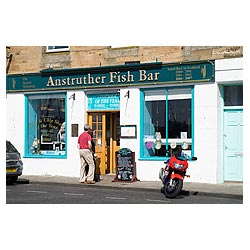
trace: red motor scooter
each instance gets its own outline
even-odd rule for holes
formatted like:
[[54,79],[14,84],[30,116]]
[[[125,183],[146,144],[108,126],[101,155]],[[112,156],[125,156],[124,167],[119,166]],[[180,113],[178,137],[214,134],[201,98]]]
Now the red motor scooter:
[[166,164],[165,168],[161,168],[160,170],[159,177],[161,180],[163,184],[162,191],[168,199],[169,198],[175,198],[181,191],[182,190],[184,177],[191,177],[188,175],[186,175],[186,171],[188,167],[188,160],[193,160],[193,161],[197,160],[197,157],[191,157],[185,154],[181,154],[181,156],[176,156],[174,153],[171,158],[164,162]]

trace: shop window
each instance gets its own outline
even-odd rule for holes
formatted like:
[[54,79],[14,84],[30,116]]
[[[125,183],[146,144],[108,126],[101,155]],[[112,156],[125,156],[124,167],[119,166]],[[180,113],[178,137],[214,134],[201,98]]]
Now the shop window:
[[69,51],[69,46],[47,46],[47,52],[56,52],[65,51]]
[[61,157],[66,155],[66,144],[65,101],[65,95],[61,94],[56,94],[54,95],[30,95],[26,97],[26,108],[27,112],[26,119],[26,149],[25,154],[27,157],[48,156],[52,156]]
[[242,106],[243,104],[243,86],[241,85],[237,86],[225,86],[224,89],[224,105],[227,106]]
[[191,93],[191,89],[169,89],[168,92],[168,100],[167,104],[168,108],[168,152],[179,152],[184,149],[185,153],[191,156],[192,142],[192,115],[191,108],[192,110],[191,104],[192,105],[191,99],[192,97]]
[[154,91],[143,91],[143,104],[144,106],[142,115],[143,123],[143,143],[141,153],[142,158],[147,158],[166,157],[168,152],[173,153],[182,149],[184,149],[187,154],[191,155],[192,145],[192,99],[191,88],[185,89],[170,89]]
[[[166,91],[147,91],[145,92],[144,115],[144,123],[143,121],[144,127],[144,150],[143,155],[144,157],[161,156],[166,156],[166,94],[161,93]],[[165,137],[165,143],[160,143],[160,140],[164,140]],[[156,142],[156,138],[158,139]]]

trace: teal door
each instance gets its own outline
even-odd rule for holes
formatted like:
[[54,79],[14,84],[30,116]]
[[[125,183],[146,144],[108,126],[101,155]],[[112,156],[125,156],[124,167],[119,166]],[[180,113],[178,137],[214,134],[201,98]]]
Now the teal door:
[[243,109],[238,109],[236,110],[225,110],[224,113],[224,169],[224,181],[243,181]]

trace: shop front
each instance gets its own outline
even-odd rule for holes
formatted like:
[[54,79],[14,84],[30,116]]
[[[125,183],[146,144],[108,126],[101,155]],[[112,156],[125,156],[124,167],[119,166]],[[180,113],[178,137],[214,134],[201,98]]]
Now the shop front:
[[[138,179],[142,180],[158,180],[158,173],[169,152],[181,149],[191,156],[197,156],[199,160],[195,162],[190,162],[191,181],[216,183],[224,181],[224,161],[220,151],[224,142],[221,131],[223,122],[219,111],[223,106],[218,107],[218,94],[220,90],[215,80],[215,61],[200,61],[196,62],[165,64],[159,63],[151,63],[75,69],[66,69],[58,70],[48,69],[37,73],[20,75],[7,75],[7,84],[8,121],[10,125],[7,132],[9,139],[16,140],[23,152],[25,167],[24,174],[42,174],[69,176],[79,176],[80,162],[76,146],[78,136],[83,130],[84,123],[89,123],[94,131],[94,137],[98,159],[98,173],[103,174],[114,174],[116,170],[116,152],[122,148],[128,148],[134,152]],[[20,106],[20,112],[15,111],[16,105]],[[23,125],[16,126],[18,121],[23,121]],[[227,116],[225,120],[230,120]]]

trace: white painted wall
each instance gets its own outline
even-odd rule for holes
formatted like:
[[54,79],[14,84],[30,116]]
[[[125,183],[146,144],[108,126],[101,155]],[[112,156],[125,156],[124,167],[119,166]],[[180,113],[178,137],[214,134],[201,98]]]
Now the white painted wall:
[[[67,92],[67,132],[67,159],[39,158],[23,158],[24,166],[23,175],[47,175],[70,176],[78,177],[79,175],[80,164],[79,155],[77,147],[77,137],[71,137],[71,124],[75,123],[79,124],[79,134],[83,131],[83,127],[85,123],[86,119],[85,101],[86,99],[85,95],[83,91],[78,92]],[[16,146],[23,156],[24,154],[24,141],[25,127],[24,118],[25,112],[24,108],[25,104],[23,94],[7,94],[6,109],[7,107],[6,132],[6,139],[10,140]],[[75,101],[69,98],[72,93],[76,93]]]
[[[126,89],[128,88],[124,89],[120,89],[120,124],[123,125],[136,125],[137,127],[137,139],[121,139],[121,143],[120,147],[122,148],[126,147],[130,148],[133,152],[136,152],[136,158],[140,157],[139,156],[139,146],[140,124],[140,92],[138,88],[134,88]],[[129,92],[130,90],[130,98],[124,97],[128,90]]]
[[[217,106],[217,95],[218,87],[214,82],[210,84],[201,84],[195,85],[194,108],[195,113],[194,122],[194,153],[198,160],[190,165],[189,172],[191,176],[190,181],[201,182],[205,182],[216,183],[217,154],[218,146],[217,140],[218,136],[217,123],[218,125]],[[190,166],[194,165],[193,167]]]
[[243,58],[236,58],[232,59],[228,59],[216,60],[215,65],[215,78],[217,83],[222,83],[226,82],[228,83],[232,82],[243,81]]
[[23,94],[22,93],[20,94],[7,94],[6,97],[6,140],[8,140],[12,142],[22,155],[24,155],[24,146],[25,122],[24,117],[25,99]]

